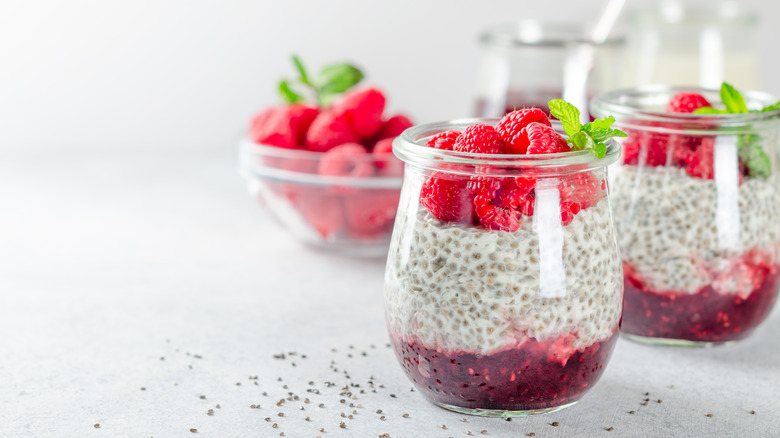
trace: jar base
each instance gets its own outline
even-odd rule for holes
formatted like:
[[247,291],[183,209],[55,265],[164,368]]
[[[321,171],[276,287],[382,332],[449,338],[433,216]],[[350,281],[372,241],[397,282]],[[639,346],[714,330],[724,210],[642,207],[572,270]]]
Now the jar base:
[[483,417],[504,418],[524,417],[534,415],[556,412],[574,405],[577,401],[572,402],[559,406],[540,409],[524,410],[513,410],[491,409],[469,408],[451,405],[449,404],[432,401],[432,403],[442,408],[459,413]]
[[720,341],[716,342],[706,341],[695,341],[679,339],[668,338],[650,337],[637,335],[621,332],[622,336],[630,341],[646,345],[678,347],[699,348],[707,348],[727,345],[731,345],[737,342],[736,340],[728,341]]

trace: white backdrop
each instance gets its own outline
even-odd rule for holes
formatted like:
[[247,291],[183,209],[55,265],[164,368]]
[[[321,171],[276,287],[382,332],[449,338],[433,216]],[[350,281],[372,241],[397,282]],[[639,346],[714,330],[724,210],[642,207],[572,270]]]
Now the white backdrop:
[[[130,148],[139,150],[211,148],[233,149],[235,139],[254,110],[277,102],[276,83],[281,76],[293,74],[288,55],[295,51],[312,67],[336,60],[352,60],[364,68],[371,83],[380,84],[389,94],[391,107],[403,109],[419,122],[470,116],[478,55],[477,34],[492,24],[523,18],[574,20],[596,18],[602,2],[575,0],[544,1],[496,0],[487,2],[442,0],[376,2],[351,0],[221,1],[164,0],[114,1],[97,0],[41,1],[4,0],[0,5],[0,144],[3,150],[60,147]],[[761,0],[744,0],[740,4],[759,13],[763,22],[756,34],[762,56],[761,78],[765,90],[780,95],[780,82],[775,77],[780,65],[773,46],[780,40],[780,3]],[[647,2],[627,0],[629,5]]]

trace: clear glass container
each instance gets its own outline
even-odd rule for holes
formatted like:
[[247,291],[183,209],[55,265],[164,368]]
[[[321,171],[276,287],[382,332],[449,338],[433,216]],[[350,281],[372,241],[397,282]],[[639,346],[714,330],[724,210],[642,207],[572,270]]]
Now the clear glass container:
[[318,152],[257,144],[245,138],[239,144],[239,171],[246,180],[250,192],[277,223],[297,240],[312,248],[340,255],[362,257],[386,257],[400,194],[403,164],[392,154],[367,154],[343,156],[326,152]]
[[622,38],[611,38],[602,43],[596,43],[587,37],[586,27],[583,23],[545,22],[534,20],[525,20],[515,24],[497,26],[480,35],[481,57],[477,79],[475,116],[499,118],[506,113],[525,107],[538,107],[549,113],[547,106],[548,100],[564,98],[575,105],[587,116],[587,99],[602,90],[611,89],[619,77],[619,49],[623,42]]
[[[585,151],[535,155],[496,155],[464,153],[425,147],[426,140],[446,130],[461,130],[476,123],[495,125],[498,120],[475,119],[415,126],[394,141],[394,153],[405,162],[404,181],[387,264],[385,283],[386,320],[396,355],[407,375],[426,398],[443,408],[470,414],[507,417],[554,411],[575,403],[598,381],[617,340],[622,300],[622,270],[608,198],[605,167],[617,159],[620,146],[611,141],[606,157],[600,160]],[[491,209],[503,218],[499,227],[481,225],[474,212],[479,209]]]
[[[682,91],[700,93],[716,106],[720,104],[719,93],[715,90],[653,86],[603,93],[593,101],[592,110],[597,116],[611,114],[617,118],[615,125],[630,135],[622,141],[623,152],[620,164],[611,172],[612,202],[624,266],[625,290],[622,332],[630,338],[641,342],[675,345],[706,346],[739,340],[750,334],[767,316],[776,300],[780,281],[780,198],[778,194],[778,130],[780,126],[780,110],[750,113],[714,115],[664,113],[664,108],[674,94]],[[778,101],[769,95],[752,92],[744,95],[749,108],[756,109]]]
[[624,77],[621,81],[623,88],[652,84],[661,84],[681,86],[699,86],[705,88],[717,88],[724,80],[740,89],[759,89],[759,53],[755,38],[758,20],[756,16],[733,1],[712,2],[670,1],[655,2],[652,7],[630,11],[626,15],[627,44],[624,59]]

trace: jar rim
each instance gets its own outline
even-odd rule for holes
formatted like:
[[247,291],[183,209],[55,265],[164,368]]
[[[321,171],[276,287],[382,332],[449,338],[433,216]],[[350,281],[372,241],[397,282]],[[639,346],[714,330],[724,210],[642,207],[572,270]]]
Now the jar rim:
[[[598,117],[612,115],[621,123],[630,122],[642,124],[643,129],[653,129],[648,123],[660,123],[665,127],[672,129],[686,129],[697,126],[709,125],[709,129],[699,128],[712,134],[712,130],[719,127],[739,130],[740,127],[748,130],[755,129],[757,125],[768,123],[775,124],[780,122],[780,109],[760,112],[715,114],[677,113],[667,113],[664,109],[671,97],[680,92],[689,92],[701,94],[713,105],[722,104],[718,90],[700,87],[693,87],[658,85],[648,85],[637,87],[612,90],[598,94],[591,100],[590,107],[591,113]],[[769,93],[757,91],[747,91],[742,94],[749,108],[774,104],[779,100]]]
[[528,19],[515,23],[504,23],[483,31],[479,37],[479,41],[482,45],[500,47],[564,47],[579,44],[585,44],[595,46],[618,46],[624,43],[625,39],[621,36],[611,36],[605,41],[595,41],[587,34],[585,26],[581,22],[547,21],[532,19]]
[[[606,155],[599,160],[588,150],[543,154],[492,154],[461,152],[439,149],[425,146],[425,142],[434,135],[449,130],[463,131],[467,127],[477,124],[496,125],[501,119],[471,118],[435,122],[417,125],[407,129],[393,141],[393,152],[402,161],[426,168],[439,169],[444,164],[452,164],[526,170],[533,169],[564,173],[571,172],[570,168],[576,168],[576,172],[606,167],[616,161],[620,153],[620,144],[612,139],[608,140]],[[561,132],[560,122],[554,121],[554,128]]]

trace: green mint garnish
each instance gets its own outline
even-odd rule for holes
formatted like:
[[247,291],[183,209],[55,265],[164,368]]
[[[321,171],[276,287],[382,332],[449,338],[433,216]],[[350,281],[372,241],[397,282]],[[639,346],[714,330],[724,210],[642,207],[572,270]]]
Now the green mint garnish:
[[553,99],[548,102],[551,114],[560,120],[572,146],[572,150],[587,150],[600,159],[604,157],[606,153],[606,142],[609,138],[616,137],[627,137],[627,134],[620,130],[610,128],[615,121],[614,117],[610,116],[603,119],[597,119],[583,125],[580,121],[580,111],[573,105],[561,99]]
[[292,60],[299,77],[296,81],[282,80],[279,85],[279,92],[286,103],[294,103],[306,101],[306,95],[312,96],[312,100],[322,107],[329,105],[337,95],[346,91],[358,83],[363,79],[363,74],[357,67],[345,63],[330,65],[323,68],[312,78],[307,72],[302,62],[297,56],[293,56]]
[[[761,137],[756,134],[740,134],[738,137],[738,154],[740,159],[747,165],[748,175],[752,177],[768,177],[771,173],[771,161],[769,157],[765,152],[760,144]],[[749,110],[741,93],[728,83],[723,82],[720,91],[720,97],[726,109],[718,109],[710,107],[705,107],[695,110],[694,114],[733,114],[750,113],[770,111],[780,109],[780,101],[774,104],[766,106],[760,110]]]

